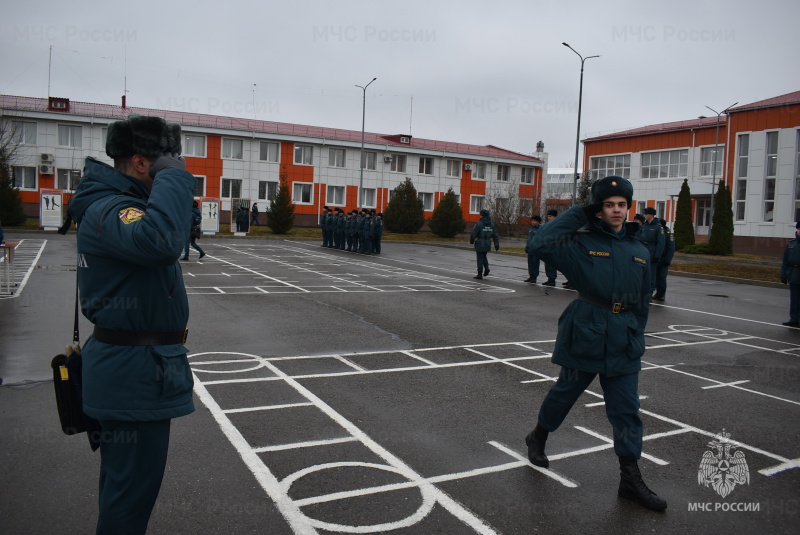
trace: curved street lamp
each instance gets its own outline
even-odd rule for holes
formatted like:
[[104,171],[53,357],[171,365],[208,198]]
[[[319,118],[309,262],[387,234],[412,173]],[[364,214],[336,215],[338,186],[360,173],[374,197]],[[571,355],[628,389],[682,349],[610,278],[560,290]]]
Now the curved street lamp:
[[[719,139],[720,118],[722,114],[726,114],[730,108],[735,106],[739,103],[737,102],[718,112],[708,106],[704,106],[717,115],[715,144],[714,153],[712,161],[712,176],[711,203],[709,217],[708,231],[710,237],[711,230],[713,223],[715,192],[717,186],[716,179],[716,163],[718,151]],[[728,148],[726,147],[726,153]]]
[[362,196],[364,163],[364,139],[365,117],[366,88],[378,78],[374,77],[369,83],[364,86],[354,85],[357,87],[361,88],[363,92],[362,115],[361,147],[360,160],[360,175],[357,207],[360,211],[363,201]]
[[[578,160],[580,141],[580,125],[581,117],[582,95],[582,87],[584,67],[584,62],[589,59],[601,57],[598,55],[589,56],[584,58],[568,44],[566,42],[562,42],[562,44],[574,52],[581,60],[580,82],[579,91],[579,98],[578,117],[576,141],[573,182],[572,195],[572,205],[576,205],[576,196],[578,177],[577,168],[578,170]],[[584,169],[584,173],[586,173],[586,169]]]

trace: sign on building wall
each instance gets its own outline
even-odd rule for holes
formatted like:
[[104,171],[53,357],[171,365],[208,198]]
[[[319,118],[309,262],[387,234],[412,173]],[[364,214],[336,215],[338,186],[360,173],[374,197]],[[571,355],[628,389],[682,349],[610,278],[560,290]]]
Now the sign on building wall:
[[201,224],[201,231],[213,233],[219,232],[219,216],[221,207],[219,198],[201,197],[200,203],[202,219]]
[[50,189],[40,189],[40,226],[48,230],[54,230],[60,227],[63,223],[62,218],[63,194],[62,190]]

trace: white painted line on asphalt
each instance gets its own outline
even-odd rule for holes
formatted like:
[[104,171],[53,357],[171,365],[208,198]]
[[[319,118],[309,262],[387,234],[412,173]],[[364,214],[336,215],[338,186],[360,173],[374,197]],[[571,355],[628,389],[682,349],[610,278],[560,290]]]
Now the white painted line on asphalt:
[[301,403],[295,403],[263,406],[229,409],[222,410],[223,414],[228,414],[250,412],[260,411],[275,410],[290,408],[314,406],[308,402],[303,402]]
[[771,476],[776,474],[787,470],[796,468],[800,468],[800,457],[777,465],[760,470],[758,472],[766,476]]
[[[574,426],[574,428],[598,439],[602,440],[613,447],[613,439],[610,438],[581,426]],[[648,459],[656,464],[664,466],[670,464],[669,462],[658,458],[648,454],[642,451],[641,457]]]
[[[283,451],[304,448],[324,446],[343,443],[354,442],[358,440],[354,437],[351,436],[325,440],[309,441],[262,447],[253,448],[256,453]],[[307,403],[306,406],[313,406],[313,403]]]
[[400,351],[400,353],[405,354],[405,355],[418,360],[428,365],[428,366],[435,367],[439,366],[439,365],[431,361],[419,356],[414,353],[410,351],[405,351]]
[[[515,451],[500,443],[495,441],[490,441],[489,444],[504,452],[510,456],[519,460],[529,467],[557,481],[566,487],[571,488],[575,488],[579,485],[574,481],[553,471],[548,468],[545,468],[534,465],[528,461],[526,457],[524,457]],[[554,457],[548,457],[551,459]]]
[[705,390],[724,387],[733,386],[750,382],[749,380],[739,380],[741,381],[737,381],[728,383],[724,383],[713,385],[702,387],[701,388]]

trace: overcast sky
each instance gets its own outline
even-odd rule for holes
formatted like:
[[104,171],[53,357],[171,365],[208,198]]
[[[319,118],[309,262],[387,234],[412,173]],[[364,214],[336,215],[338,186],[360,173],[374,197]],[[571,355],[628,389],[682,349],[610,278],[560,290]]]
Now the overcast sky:
[[602,55],[585,62],[581,138],[649,124],[689,119],[710,114],[705,105],[720,111],[735,102],[744,104],[799,90],[800,4],[797,0],[725,1],[686,0],[526,1],[447,0],[246,2],[233,0],[221,2],[174,1],[100,2],[77,0],[5,2],[0,29],[0,94],[40,97],[48,96],[48,59],[52,45],[50,94],[81,101],[119,104],[127,82],[128,105],[361,130],[363,85],[377,77],[366,93],[366,130],[386,134],[410,133],[416,137],[484,145],[491,144],[530,154],[541,139],[550,155],[550,167],[559,167],[574,160],[581,59],[561,43],[566,41],[583,56]]

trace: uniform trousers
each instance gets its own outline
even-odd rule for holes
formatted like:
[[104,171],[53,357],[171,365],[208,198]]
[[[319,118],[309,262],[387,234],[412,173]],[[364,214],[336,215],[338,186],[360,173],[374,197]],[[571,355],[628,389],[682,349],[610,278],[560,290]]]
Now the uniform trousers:
[[657,270],[656,292],[660,295],[662,295],[666,292],[667,286],[667,278],[669,267],[669,263],[658,263]]
[[361,249],[359,252],[370,255],[372,254],[372,236],[362,235],[360,239]]
[[196,243],[196,238],[190,236],[190,240],[187,243],[184,250],[184,258],[188,258],[189,254],[189,248],[190,246],[196,250],[196,251],[202,255],[204,255],[204,251]]
[[790,294],[790,321],[794,322],[798,322],[798,314],[800,314],[800,284],[789,284]]
[[650,290],[651,292],[655,290],[657,286],[657,274],[658,270],[659,262],[655,261],[656,260],[651,259],[650,263],[651,279],[651,283]]
[[527,257],[528,269],[529,277],[533,278],[537,278],[539,274],[539,269],[540,261],[537,255],[528,254]]
[[557,277],[557,269],[552,265],[545,262],[545,273],[547,278],[555,280]]
[[381,238],[372,237],[372,244],[373,252],[376,254],[380,254],[381,250]]
[[[621,457],[633,457],[637,459],[641,458],[643,425],[639,414],[638,377],[638,373],[615,376],[599,375],[605,403],[606,413],[613,429],[615,453]],[[562,367],[557,381],[545,398],[540,409],[538,417],[538,425],[549,432],[555,432],[566,417],[573,405],[598,374]]]
[[96,534],[123,535],[144,534],[160,489],[166,464],[169,442],[170,420],[150,421],[110,421],[104,420],[100,422],[102,428],[100,445],[101,459],[99,493],[99,515]]
[[487,254],[488,254],[488,251],[476,251],[477,269],[479,273],[483,273],[484,269],[488,269],[489,266]]

